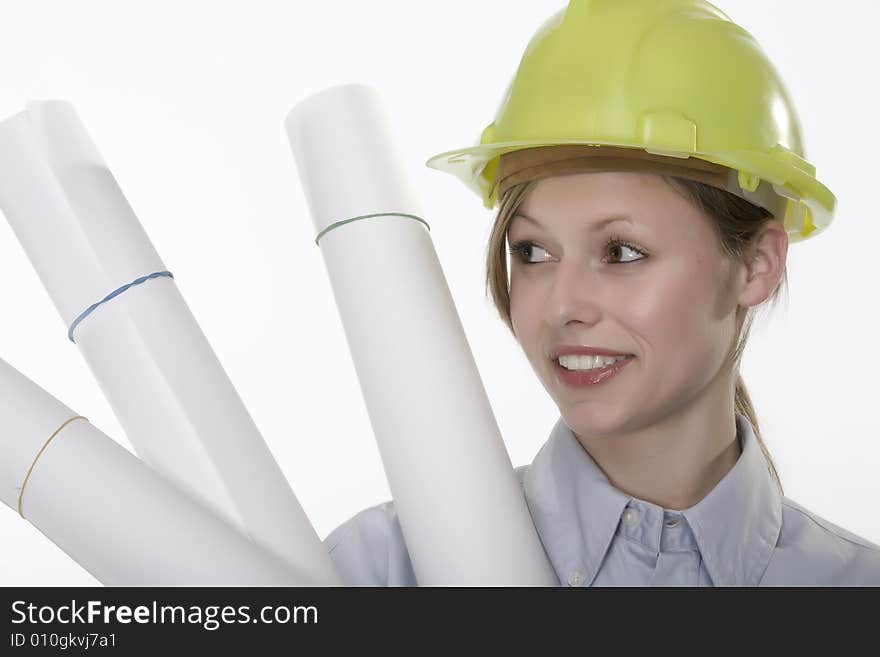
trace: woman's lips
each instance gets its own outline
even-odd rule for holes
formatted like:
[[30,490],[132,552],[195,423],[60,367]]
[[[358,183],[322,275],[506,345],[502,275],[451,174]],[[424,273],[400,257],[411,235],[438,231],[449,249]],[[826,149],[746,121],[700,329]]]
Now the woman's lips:
[[553,360],[558,380],[570,387],[582,387],[598,385],[608,380],[614,376],[626,366],[635,357],[628,357],[602,368],[575,371],[566,369],[559,364],[558,360]]

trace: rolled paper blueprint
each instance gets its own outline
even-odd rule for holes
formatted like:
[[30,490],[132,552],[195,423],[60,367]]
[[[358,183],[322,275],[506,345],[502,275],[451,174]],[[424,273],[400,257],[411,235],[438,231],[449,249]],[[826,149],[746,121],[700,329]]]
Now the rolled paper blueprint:
[[235,527],[297,569],[309,572],[328,585],[342,584],[326,550],[166,268],[72,107],[64,101],[29,102],[28,109],[0,123],[0,205],[26,252],[138,455],[159,473],[228,520]]
[[460,585],[495,585],[554,586],[559,582],[543,550],[492,411],[425,222],[407,181],[380,97],[371,87],[356,84],[333,87],[301,101],[286,117],[286,127],[359,381],[419,586]]
[[113,586],[204,585],[297,586],[316,585],[309,573],[296,571],[154,472],[151,468],[4,361],[0,359],[0,499],[24,517],[103,584]]

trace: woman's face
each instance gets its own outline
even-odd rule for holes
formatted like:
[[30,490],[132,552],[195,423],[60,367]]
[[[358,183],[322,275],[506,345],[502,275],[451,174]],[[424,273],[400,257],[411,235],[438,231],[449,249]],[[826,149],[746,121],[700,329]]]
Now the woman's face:
[[[654,423],[684,407],[712,387],[725,386],[732,397],[731,379],[721,375],[725,357],[735,341],[738,327],[734,264],[724,257],[711,220],[657,174],[631,172],[589,172],[541,179],[524,198],[509,228],[508,242],[518,252],[510,257],[510,287],[511,317],[516,336],[530,363],[573,431],[595,436],[631,431]],[[575,387],[564,382],[550,353],[560,345],[596,347],[634,356],[615,375],[596,385]]]

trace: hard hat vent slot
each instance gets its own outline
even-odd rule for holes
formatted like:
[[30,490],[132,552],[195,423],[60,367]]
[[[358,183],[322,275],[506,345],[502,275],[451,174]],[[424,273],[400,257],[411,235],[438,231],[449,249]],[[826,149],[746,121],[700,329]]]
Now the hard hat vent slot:
[[637,124],[638,137],[648,152],[664,155],[686,157],[697,150],[697,126],[691,121],[678,113],[668,112],[655,112],[641,115]]

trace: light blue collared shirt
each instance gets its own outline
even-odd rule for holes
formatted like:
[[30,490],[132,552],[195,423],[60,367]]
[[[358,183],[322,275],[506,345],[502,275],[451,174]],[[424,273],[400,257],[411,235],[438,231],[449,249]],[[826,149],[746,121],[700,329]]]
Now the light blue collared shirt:
[[[613,486],[561,417],[531,464],[515,468],[537,532],[562,586],[880,586],[880,546],[831,523],[780,494],[747,417],[736,414],[736,428],[742,451],[734,466],[703,500],[686,510],[669,510],[626,494]],[[417,586],[416,580],[392,500],[362,510],[335,529],[323,540],[345,583],[352,586]]]

